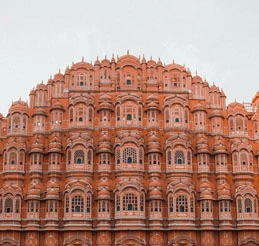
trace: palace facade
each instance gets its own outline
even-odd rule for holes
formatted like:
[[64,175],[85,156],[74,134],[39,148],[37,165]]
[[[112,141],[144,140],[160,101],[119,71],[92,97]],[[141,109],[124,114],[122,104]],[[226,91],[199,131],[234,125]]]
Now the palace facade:
[[188,69],[175,63],[164,65],[159,61],[141,59],[128,54],[112,59],[96,60],[93,65],[83,60],[67,68],[63,74],[59,72],[45,84],[38,84],[29,94],[29,104],[21,100],[13,102],[6,117],[0,115],[0,245],[9,246],[91,246],[141,246],[145,245],[156,246],[230,246],[259,245],[258,191],[259,153],[259,91],[249,103],[233,102],[226,106],[226,95],[215,85],[211,85],[196,74],[194,77]]

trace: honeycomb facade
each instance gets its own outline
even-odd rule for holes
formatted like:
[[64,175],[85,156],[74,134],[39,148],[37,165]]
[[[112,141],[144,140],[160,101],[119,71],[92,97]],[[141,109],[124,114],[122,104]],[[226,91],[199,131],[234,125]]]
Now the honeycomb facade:
[[259,245],[258,199],[259,137],[259,91],[249,103],[232,103],[227,106],[225,93],[215,85],[211,85],[197,75],[193,76],[190,71],[183,66],[173,63],[164,66],[161,61],[140,59],[128,53],[120,57],[95,61],[93,65],[83,60],[67,68],[64,74],[58,73],[46,83],[39,84],[30,93],[29,105],[25,102],[18,100],[12,104],[6,117],[0,115],[0,245],[89,246],[137,246],[141,245],[160,246],[188,246],[199,245],[214,246]]

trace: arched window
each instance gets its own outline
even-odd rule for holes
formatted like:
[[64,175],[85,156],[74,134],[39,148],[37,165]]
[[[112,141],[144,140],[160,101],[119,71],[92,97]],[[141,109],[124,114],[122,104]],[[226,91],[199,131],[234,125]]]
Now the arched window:
[[234,129],[234,122],[232,118],[229,120],[229,123],[230,131],[233,131]]
[[178,151],[175,151],[175,154],[174,158],[175,164],[185,164],[184,152],[180,150],[176,150]]
[[238,211],[238,213],[242,213],[242,201],[240,197],[237,201]]
[[90,122],[92,122],[93,118],[93,109],[91,108],[89,108],[89,113],[88,117],[89,115],[88,120]]
[[171,150],[168,150],[167,153],[167,164],[170,165],[172,164],[172,154]]
[[251,199],[247,198],[245,200],[245,212],[248,213],[252,213],[252,203]]
[[15,213],[19,213],[20,211],[20,200],[18,199],[16,199],[15,206]]
[[240,154],[240,157],[241,165],[247,165],[248,163],[248,153],[246,151],[242,151]]
[[176,212],[188,212],[188,203],[187,198],[183,195],[181,195],[177,197],[176,202]]
[[138,201],[137,196],[133,193],[128,193],[123,196],[123,211],[137,211],[138,207]]
[[142,108],[140,105],[138,108],[138,120],[141,121],[142,121]]
[[187,162],[189,166],[191,163],[191,151],[188,151],[187,154]]
[[0,200],[0,215],[3,211],[3,201],[1,197]]
[[17,163],[17,153],[15,152],[11,152],[9,156],[9,164],[14,165],[18,164]]
[[173,198],[171,195],[169,198],[169,211],[170,213],[174,211],[174,207],[173,204],[174,206],[173,202]]
[[68,150],[67,153],[67,158],[68,164],[71,164],[71,150]]
[[74,154],[74,163],[76,164],[80,164],[84,163],[84,152],[81,150],[76,150]]
[[69,116],[70,122],[73,122],[73,116],[74,118],[73,113],[73,108],[71,108],[69,112]]
[[236,119],[236,130],[238,131],[242,131],[243,129],[243,120],[239,115]]
[[117,159],[116,163],[119,164],[120,164],[120,148],[117,148],[116,151],[116,161]]
[[132,120],[132,115],[131,114],[127,114],[127,120]]
[[139,148],[139,163],[142,164],[143,162],[143,155],[144,157],[143,152],[143,148]]
[[8,213],[12,213],[13,211],[13,200],[11,198],[7,198],[5,201],[5,212]]
[[87,155],[87,163],[90,165],[92,162],[92,151],[90,150],[88,150]]
[[168,123],[169,123],[169,109],[166,109],[165,112],[165,122]]
[[121,107],[117,106],[117,111],[116,109],[117,117],[117,121],[121,120],[120,119],[120,108]]
[[91,212],[91,196],[88,194],[86,198],[86,212],[89,213]]
[[137,154],[135,149],[131,147],[128,147],[124,149],[123,152],[123,163],[136,163],[137,161]]
[[72,212],[84,212],[84,200],[82,196],[77,195],[73,197],[72,200]]
[[65,210],[67,214],[69,211],[69,197],[67,193],[65,200]]

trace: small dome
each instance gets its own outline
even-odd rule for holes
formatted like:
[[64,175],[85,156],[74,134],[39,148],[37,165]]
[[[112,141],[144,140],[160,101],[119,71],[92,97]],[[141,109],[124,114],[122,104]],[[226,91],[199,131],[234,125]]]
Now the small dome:
[[61,152],[62,146],[62,144],[59,138],[55,137],[54,138],[50,140],[49,147],[49,151],[47,152]]
[[44,151],[44,143],[40,138],[36,138],[35,141],[34,140],[31,146],[31,150],[30,153],[35,152],[43,153]]
[[144,54],[141,61],[142,64],[145,64],[146,62],[146,58],[145,60]]
[[213,145],[214,154],[221,153],[226,153],[226,154],[228,153],[227,150],[225,143],[221,141],[223,140],[220,139],[219,140],[215,142],[214,147]]
[[46,197],[49,198],[59,198],[59,190],[57,189],[51,188],[47,190],[47,194]]
[[27,197],[30,198],[40,198],[40,189],[34,186],[34,187],[29,188],[28,192],[27,193]]
[[205,106],[200,103],[197,103],[193,108],[192,112],[199,111],[205,111],[206,113],[206,109]]
[[54,75],[54,79],[52,80],[57,81],[64,81],[64,75],[59,72],[60,73],[58,73]]
[[203,82],[201,77],[197,75],[192,78],[192,83],[200,82],[201,84]]
[[112,56],[111,63],[115,63],[115,59],[113,54]]
[[162,194],[160,190],[156,188],[154,188],[154,189],[150,191],[149,196],[150,199],[158,198],[162,198]]
[[56,102],[52,105],[51,110],[60,110],[65,111],[65,110],[61,102],[58,101]]
[[54,80],[50,78],[47,83],[48,85],[52,85],[54,81],[52,81]]
[[47,117],[47,114],[45,109],[43,108],[38,108],[33,114],[32,116],[38,115],[42,115],[46,117]]
[[216,109],[212,111],[209,117],[210,118],[216,117],[220,117],[224,118],[223,113],[223,111],[221,110]]
[[10,108],[9,109],[9,113],[11,114],[15,112],[23,113],[27,113],[28,115],[29,110],[28,105],[27,103],[21,100],[20,100],[13,102]]
[[157,64],[157,66],[163,66],[162,62],[161,61],[159,57]]
[[106,58],[101,61],[101,66],[104,67],[110,67],[110,61],[105,57]]
[[200,199],[211,198],[212,198],[212,193],[210,189],[204,189],[206,190],[202,190],[200,194]]
[[152,56],[149,61],[147,63],[147,67],[150,68],[152,68],[150,67],[156,68],[157,64],[156,63],[152,58]]
[[218,184],[217,190],[218,188],[217,194],[219,199],[230,198],[231,198],[231,193],[230,188],[228,184],[220,184],[219,186]]
[[156,188],[154,187],[159,188],[161,187],[161,185],[160,181],[156,178],[154,179],[149,183],[149,187],[152,188]]
[[246,115],[247,115],[247,112],[243,104],[236,102],[232,102],[234,103],[230,103],[227,108],[227,111],[229,115],[241,114]]
[[94,64],[94,66],[100,66],[100,62],[98,56]]
[[109,199],[110,197],[110,192],[104,188],[102,188],[98,193],[98,199]]

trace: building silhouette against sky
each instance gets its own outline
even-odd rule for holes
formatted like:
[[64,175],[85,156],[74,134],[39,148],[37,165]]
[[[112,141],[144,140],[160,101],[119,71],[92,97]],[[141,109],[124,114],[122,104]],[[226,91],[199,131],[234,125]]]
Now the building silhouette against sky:
[[64,73],[58,73],[46,83],[41,83],[31,90],[29,104],[20,100],[13,102],[6,117],[0,115],[0,245],[11,246],[49,245],[82,246],[90,245],[105,246],[138,246],[142,245],[163,246],[188,246],[199,245],[214,246],[259,245],[258,201],[259,139],[259,91],[249,103],[240,103],[236,102],[226,105],[226,97],[223,91],[182,66],[174,63],[166,65],[161,62],[133,56],[128,53],[122,57],[98,60],[93,65],[83,60],[66,69]]

